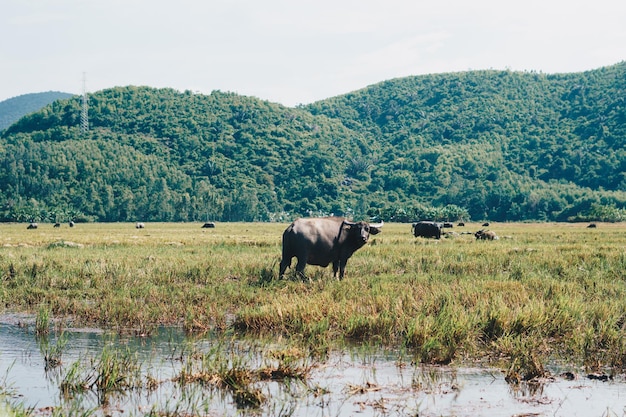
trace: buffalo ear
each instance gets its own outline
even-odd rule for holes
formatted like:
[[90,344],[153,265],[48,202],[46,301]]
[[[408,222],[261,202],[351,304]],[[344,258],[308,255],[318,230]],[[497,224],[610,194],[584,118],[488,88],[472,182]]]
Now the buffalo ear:
[[370,227],[370,231],[369,233],[373,235],[375,235],[381,232],[380,228],[376,227]]

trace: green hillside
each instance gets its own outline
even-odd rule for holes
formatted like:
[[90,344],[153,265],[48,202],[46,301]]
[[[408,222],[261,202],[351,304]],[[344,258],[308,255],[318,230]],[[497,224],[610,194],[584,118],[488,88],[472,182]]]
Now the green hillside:
[[[383,176],[392,170],[404,178],[399,190],[413,189],[415,197],[425,196],[435,204],[453,203],[470,209],[473,217],[501,219],[560,219],[592,201],[623,202],[623,192],[626,188],[626,63],[579,74],[552,75],[503,71],[482,71],[407,78],[384,82],[357,92],[310,105],[312,114],[324,114],[341,119],[354,130],[370,132],[388,150],[379,161],[380,169],[373,169],[372,175]],[[388,184],[382,184],[385,191],[391,191]]]
[[26,94],[11,98],[0,102],[0,131],[5,129],[25,115],[37,111],[56,100],[68,98],[73,94],[51,91],[47,92]]
[[0,202],[6,220],[73,218],[104,221],[284,220],[298,215],[345,214],[360,218],[376,215],[388,220],[412,221],[420,218],[492,220],[496,221],[589,219],[620,220],[626,201],[626,63],[583,73],[554,75],[505,71],[478,71],[410,77],[386,81],[354,92],[293,109],[254,98],[216,91],[209,95],[143,87],[123,87],[100,91],[89,96],[89,132],[80,132],[80,97],[56,102],[10,126],[0,138]]

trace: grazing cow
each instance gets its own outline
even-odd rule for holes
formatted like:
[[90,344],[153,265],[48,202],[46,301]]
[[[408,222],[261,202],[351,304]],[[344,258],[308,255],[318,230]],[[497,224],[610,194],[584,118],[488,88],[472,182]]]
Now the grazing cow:
[[31,222],[27,227],[27,229],[36,229],[38,228],[38,224],[35,222]]
[[587,227],[588,228],[595,228],[598,226],[594,223],[590,223]]
[[142,222],[137,222],[135,226],[137,229],[141,229],[145,228],[145,224]]
[[412,224],[412,230],[415,237],[432,237],[437,239],[441,239],[442,230],[442,224],[437,222],[429,221],[421,221]]
[[56,222],[53,226],[54,228],[58,228],[60,227],[60,223],[58,222]]
[[488,227],[490,224],[487,222],[486,222],[481,225],[484,227]]
[[444,222],[443,225],[444,228],[452,228],[454,227],[453,223],[449,222]]
[[485,240],[498,240],[499,238],[495,232],[482,229],[478,231],[475,234],[476,239]]
[[69,227],[74,227],[75,225],[74,221],[69,221]]
[[463,222],[459,222],[457,226],[460,227],[464,227],[465,225],[465,223]]
[[215,228],[215,223],[213,222],[207,222],[203,224],[202,228]]
[[334,277],[339,273],[339,279],[343,279],[347,261],[353,254],[357,250],[366,244],[371,233],[373,235],[380,233],[383,223],[371,224],[364,222],[351,222],[342,217],[326,217],[324,218],[301,218],[296,220],[284,231],[282,239],[282,258],[280,265],[279,277],[283,277],[286,269],[291,266],[292,257],[297,257],[296,273],[302,274],[306,264],[315,265],[325,267],[332,263]]

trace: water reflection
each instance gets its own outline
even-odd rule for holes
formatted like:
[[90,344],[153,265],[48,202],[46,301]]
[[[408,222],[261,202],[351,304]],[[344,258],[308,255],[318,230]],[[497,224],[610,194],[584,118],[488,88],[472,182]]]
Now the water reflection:
[[[49,415],[52,409],[65,410],[65,415],[139,416],[144,415],[201,415],[333,416],[346,415],[373,416],[387,415],[454,416],[569,415],[624,415],[625,392],[623,380],[593,381],[583,377],[573,380],[561,378],[534,385],[509,386],[499,370],[479,368],[415,366],[399,353],[355,349],[333,354],[322,361],[300,356],[286,347],[258,341],[233,338],[215,338],[189,339],[175,329],[162,329],[150,338],[123,337],[102,332],[66,329],[39,340],[32,329],[14,321],[0,323],[0,392],[6,393],[9,403],[35,409],[37,415]],[[299,377],[294,373],[300,370],[306,374]]]

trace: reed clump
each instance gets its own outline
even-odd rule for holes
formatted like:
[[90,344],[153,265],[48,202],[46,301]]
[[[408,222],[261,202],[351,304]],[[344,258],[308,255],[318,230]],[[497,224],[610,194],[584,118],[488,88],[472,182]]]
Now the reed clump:
[[417,362],[438,363],[487,358],[507,361],[503,367],[529,367],[533,361],[522,361],[524,348],[532,351],[538,363],[556,356],[590,368],[611,367],[622,373],[626,367],[626,346],[624,335],[626,303],[626,224],[600,224],[593,230],[582,224],[491,224],[501,239],[496,241],[477,241],[471,233],[483,227],[478,223],[455,229],[457,235],[439,240],[412,237],[408,224],[385,224],[384,229],[348,261],[345,280],[333,280],[331,268],[306,267],[306,279],[277,279],[283,224],[248,223],[220,224],[214,229],[202,229],[199,224],[154,223],[139,231],[131,224],[83,224],[71,229],[40,228],[33,234],[20,225],[1,225],[0,244],[0,300],[7,310],[25,312],[55,317],[71,317],[76,324],[94,325],[148,336],[158,325],[182,325],[188,333],[241,331],[285,336],[321,354],[346,341],[364,342],[403,347],[414,353]]
[[105,346],[98,357],[77,360],[70,365],[65,373],[59,386],[61,394],[65,399],[71,399],[77,396],[90,392],[97,396],[99,405],[104,406],[108,405],[112,395],[124,393],[131,390],[143,387],[141,365],[135,356],[127,350]]
[[182,388],[194,384],[226,391],[230,393],[237,407],[258,409],[266,402],[267,398],[260,387],[259,383],[270,381],[283,383],[294,380],[305,382],[309,376],[312,366],[307,364],[308,352],[294,347],[288,347],[279,351],[275,350],[265,351],[256,349],[253,342],[242,351],[237,344],[230,346],[223,341],[213,346],[208,352],[199,352],[194,349],[188,350],[180,358],[183,363],[181,370],[174,379]]
[[38,337],[38,345],[45,363],[45,370],[48,371],[52,370],[62,365],[63,361],[62,359],[64,351],[67,345],[67,335],[61,331],[54,342],[52,343],[47,335]]
[[40,337],[44,337],[48,335],[50,331],[50,311],[44,306],[42,306],[38,309],[36,318],[35,327],[36,335]]

